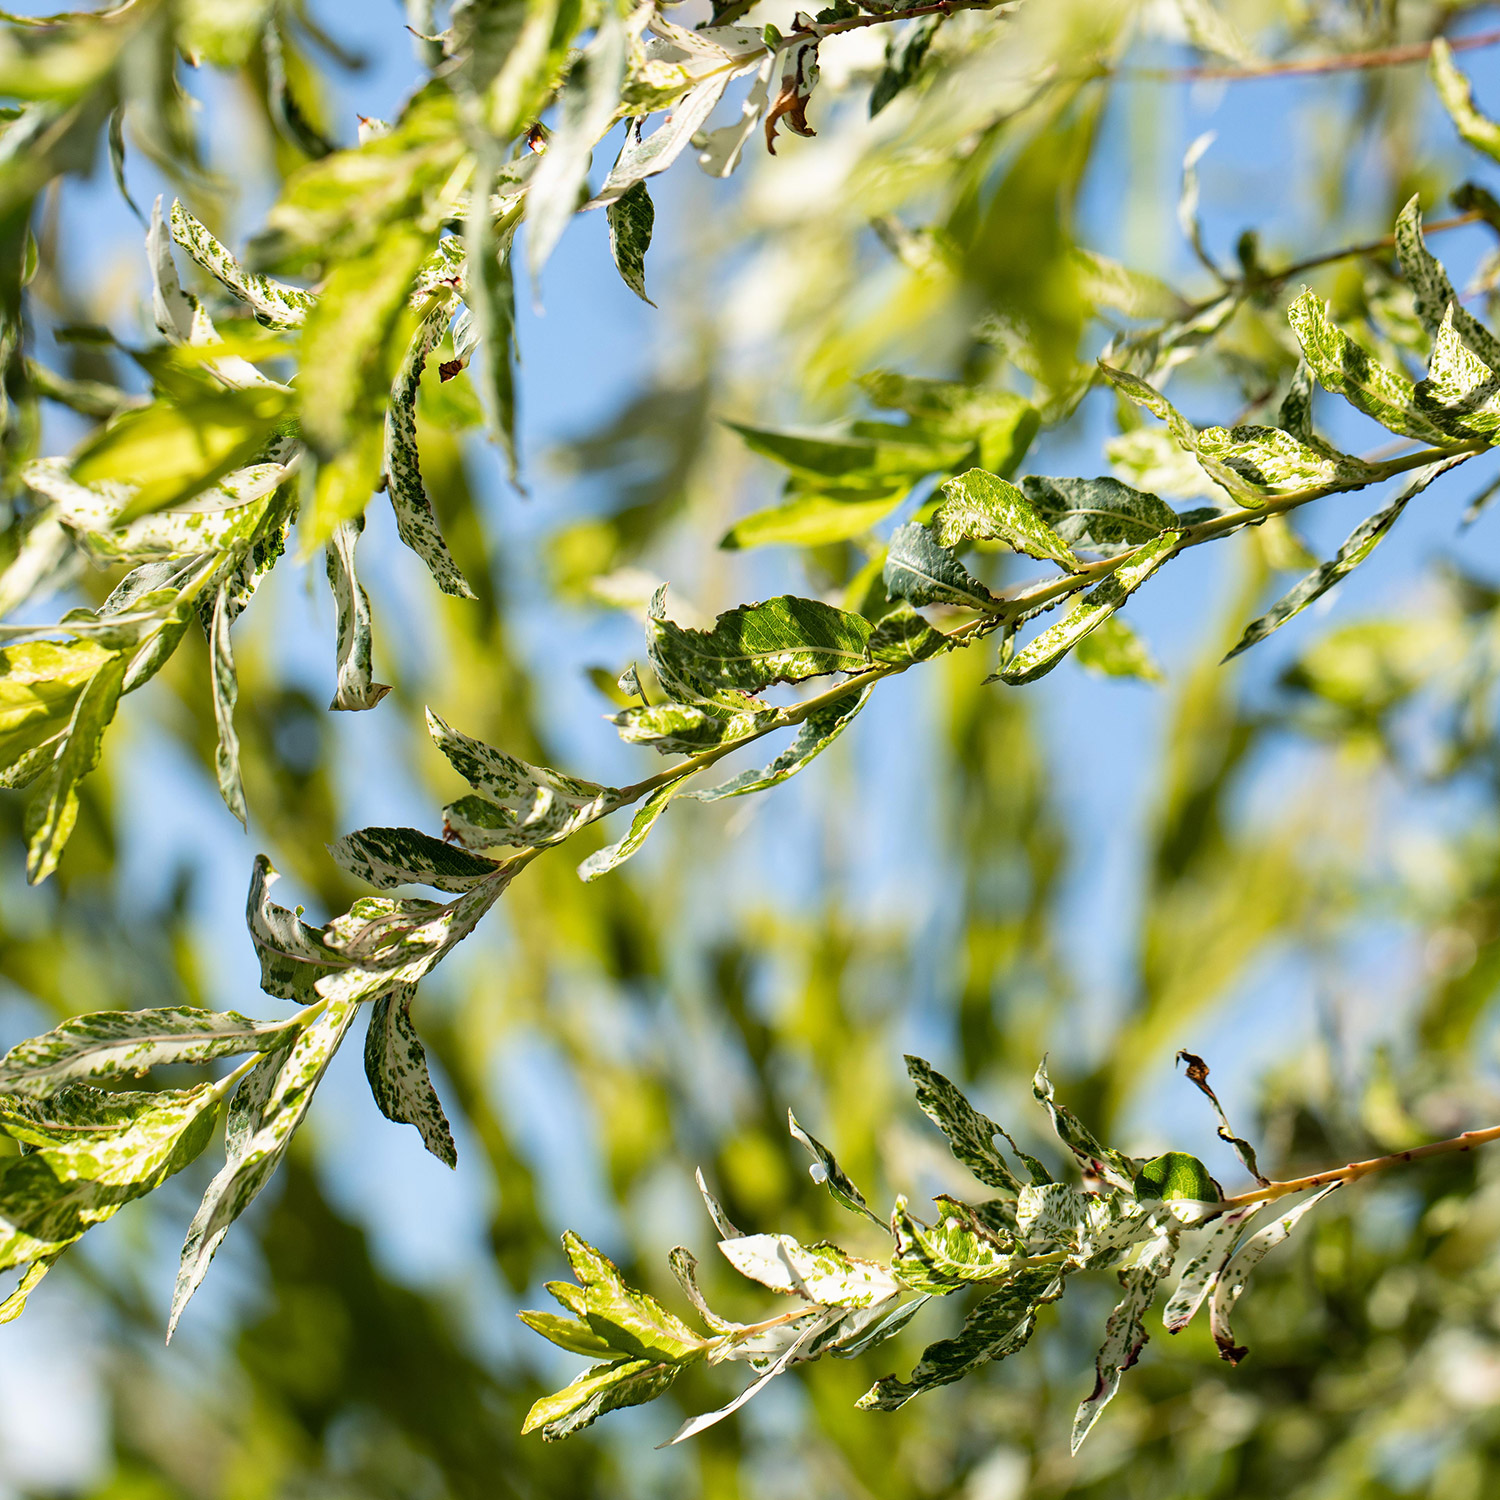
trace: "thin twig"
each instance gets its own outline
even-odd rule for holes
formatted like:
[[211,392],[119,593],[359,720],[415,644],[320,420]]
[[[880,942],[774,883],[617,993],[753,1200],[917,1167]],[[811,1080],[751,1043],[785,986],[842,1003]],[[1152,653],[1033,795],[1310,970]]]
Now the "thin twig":
[[1478,1146],[1500,1139],[1500,1125],[1484,1129],[1465,1132],[1458,1136],[1401,1152],[1353,1163],[1300,1178],[1268,1183],[1245,1193],[1224,1199],[1218,1206],[1222,1210],[1275,1200],[1291,1194],[1339,1182],[1348,1183],[1389,1168],[1440,1155],[1467,1152]]
[[[1250,67],[1198,66],[1182,68],[1152,68],[1124,67],[1112,70],[1110,76],[1134,80],[1169,82],[1209,80],[1234,81],[1286,76],[1303,76],[1404,65],[1427,61],[1434,43],[1428,42],[1314,58],[1281,60]],[[1481,49],[1500,43],[1500,29],[1450,40],[1448,44],[1453,52]]]

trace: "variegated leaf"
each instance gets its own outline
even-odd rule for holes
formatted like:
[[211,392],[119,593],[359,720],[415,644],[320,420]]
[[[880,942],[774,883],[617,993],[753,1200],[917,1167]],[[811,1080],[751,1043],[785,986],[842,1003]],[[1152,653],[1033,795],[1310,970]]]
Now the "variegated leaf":
[[888,597],[903,600],[915,606],[937,603],[953,604],[977,610],[988,610],[996,602],[989,590],[973,576],[953,554],[941,546],[928,528],[917,523],[909,523],[898,528],[891,538],[883,575]]
[[215,595],[209,637],[210,661],[217,740],[215,751],[215,766],[218,785],[226,805],[244,827],[247,821],[244,791],[239,758],[239,741],[233,720],[238,694],[238,681],[231,645],[227,586],[221,586]]
[[1068,1149],[1086,1174],[1098,1177],[1127,1192],[1133,1192],[1133,1181],[1141,1165],[1138,1161],[1103,1145],[1070,1109],[1058,1102],[1044,1059],[1033,1076],[1033,1094],[1046,1109],[1059,1139]]
[[245,269],[219,240],[178,201],[174,200],[170,213],[172,236],[194,261],[249,306],[258,321],[271,328],[290,329],[300,327],[316,299],[312,293]]
[[327,576],[337,609],[336,690],[329,709],[353,711],[374,708],[391,689],[373,680],[372,629],[369,600],[355,570],[355,547],[364,524],[363,516],[339,523],[334,529],[325,550]]
[[622,280],[643,302],[655,306],[646,292],[645,273],[645,258],[651,243],[655,217],[655,211],[645,181],[634,184],[606,208],[611,253]]
[[334,862],[347,872],[383,891],[409,884],[427,885],[451,893],[465,892],[493,877],[500,868],[498,863],[413,829],[370,827],[347,835],[328,847]]
[[627,708],[612,718],[623,740],[629,743],[650,745],[663,754],[682,753],[691,754],[754,736],[777,719],[778,711],[772,708],[723,715],[692,704],[668,702]]
[[1223,1214],[1199,1232],[1199,1239],[1163,1312],[1163,1324],[1169,1333],[1176,1334],[1189,1324],[1213,1288],[1218,1277],[1232,1254],[1242,1228],[1259,1210],[1259,1204]]
[[415,992],[414,986],[405,986],[374,1001],[367,1033],[364,1058],[366,1073],[375,1102],[385,1116],[394,1122],[414,1125],[429,1152],[450,1167],[457,1167],[457,1154],[450,1127],[431,1080],[424,1049],[409,1015]]
[[1043,561],[1052,561],[1071,572],[1080,565],[1070,549],[1033,507],[1025,493],[1007,481],[980,469],[971,469],[941,485],[943,500],[933,519],[939,544],[948,549],[974,539],[1002,541],[1013,550]]
[[844,1171],[830,1150],[803,1129],[789,1108],[788,1117],[790,1134],[814,1156],[814,1163],[808,1170],[815,1181],[822,1182],[835,1200],[851,1211],[863,1215],[889,1233],[889,1227],[870,1210],[862,1193]]
[[973,1283],[999,1280],[1018,1268],[1015,1254],[993,1238],[979,1234],[948,1212],[935,1227],[920,1226],[909,1214],[904,1196],[898,1199],[894,1217],[898,1245],[890,1266],[904,1284],[920,1292],[944,1295]]
[[[1022,1186],[994,1143],[994,1136],[1007,1134],[998,1125],[976,1109],[952,1082],[923,1059],[907,1054],[904,1063],[915,1087],[917,1104],[948,1139],[954,1156],[985,1184],[1013,1197]],[[1018,1157],[1030,1168],[1034,1181],[1051,1181],[1039,1162],[1018,1152]]]
[[617,842],[591,854],[578,867],[579,878],[588,883],[610,872],[638,852],[669,803],[678,793],[683,777],[659,786],[638,808],[624,837]]

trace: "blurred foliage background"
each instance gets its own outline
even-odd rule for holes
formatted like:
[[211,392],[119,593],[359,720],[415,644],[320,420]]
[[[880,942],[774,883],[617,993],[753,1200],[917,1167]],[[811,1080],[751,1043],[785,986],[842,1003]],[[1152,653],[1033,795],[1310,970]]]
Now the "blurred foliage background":
[[[663,1255],[679,1241],[701,1254],[710,1297],[747,1317],[755,1307],[716,1266],[691,1174],[700,1165],[737,1223],[814,1238],[847,1229],[784,1129],[788,1104],[865,1186],[919,1197],[969,1186],[907,1096],[900,1053],[921,1050],[1033,1145],[1028,1078],[1043,1051],[1069,1102],[1126,1151],[1196,1150],[1228,1184],[1235,1170],[1171,1054],[1192,1047],[1271,1170],[1337,1163],[1500,1119],[1494,998],[1500,974],[1500,590],[1494,510],[1462,527],[1478,464],[1430,491],[1366,570],[1241,667],[1218,662],[1300,545],[1268,527],[1187,557],[1131,614],[1164,666],[1163,685],[1090,677],[1071,662],[1035,689],[987,688],[965,654],[893,683],[833,753],[769,799],[679,810],[629,871],[584,886],[567,859],[540,861],[457,958],[423,985],[419,1020],[461,1151],[452,1176],[372,1108],[353,1056],[341,1057],[287,1166],[244,1223],[170,1350],[160,1344],[177,1238],[210,1169],[200,1165],[98,1231],[63,1262],[0,1347],[0,1493],[109,1497],[865,1497],[1486,1497],[1500,1490],[1500,1160],[1454,1157],[1342,1193],[1261,1273],[1241,1319],[1251,1358],[1230,1372],[1201,1328],[1160,1335],[1076,1462],[1065,1439],[1112,1292],[1070,1299],[1022,1356],[887,1417],[854,1411],[853,1399],[936,1330],[929,1324],[861,1361],[811,1366],[685,1448],[655,1452],[681,1415],[722,1401],[738,1374],[695,1369],[666,1403],[612,1417],[559,1449],[517,1436],[527,1405],[574,1370],[513,1320],[562,1269],[558,1233],[575,1226],[674,1306]],[[983,378],[1008,359],[1058,404],[1116,316],[1079,246],[1154,273],[1195,301],[1212,289],[1174,218],[1184,148],[1211,128],[1201,207],[1209,253],[1274,266],[1381,236],[1413,191],[1430,212],[1486,165],[1456,142],[1420,65],[1226,82],[1172,74],[1234,59],[1219,18],[1260,57],[1370,51],[1483,28],[1496,7],[1401,0],[1234,0],[1221,6],[1040,1],[952,29],[944,87],[919,96],[894,135],[867,118],[885,40],[860,32],[825,50],[814,140],[783,139],[730,184],[674,173],[662,192],[647,309],[615,283],[597,221],[574,225],[521,321],[525,497],[510,489],[461,392],[429,391],[421,445],[428,484],[476,602],[439,598],[381,518],[365,543],[386,706],[330,719],[329,607],[288,567],[238,643],[250,844],[217,801],[203,643],[183,647],[154,691],[129,700],[58,876],[30,890],[13,856],[0,867],[0,1042],[100,1007],[201,1003],[264,1010],[238,908],[253,848],[266,848],[314,914],[341,911],[355,893],[321,848],[359,820],[424,823],[443,791],[420,729],[421,704],[520,756],[606,779],[654,768],[602,724],[608,683],[639,649],[636,610],[659,577],[703,614],[784,588],[832,595],[859,583],[858,544],[715,551],[733,521],[772,502],[776,477],[718,419],[810,424],[855,410],[854,376],[877,364],[935,377]],[[162,7],[163,24],[204,28],[240,8],[274,14],[280,49],[208,53],[159,121],[132,119],[124,173],[138,202],[175,190],[232,243],[255,227],[286,171],[395,104],[417,73],[401,9],[386,3],[199,4]],[[141,326],[145,260],[102,149],[39,206],[38,347],[77,378],[130,379],[98,345],[57,340],[69,325]],[[1254,407],[1292,363],[1274,288],[1179,374],[1178,404],[1215,421]],[[1118,414],[1098,391],[1040,439],[1032,468],[1097,474]],[[1380,257],[1335,262],[1313,278],[1346,318],[1379,318],[1396,292]],[[1477,223],[1433,241],[1483,306],[1496,230]],[[1300,523],[1322,556],[1358,514],[1336,499]],[[186,175],[150,153],[152,128],[191,136],[201,163]],[[1499,49],[1461,56],[1491,112],[1500,107]],[[1117,75],[1035,84],[1101,51]],[[47,405],[51,452],[87,428]],[[21,848],[19,803],[5,793],[6,848]]]

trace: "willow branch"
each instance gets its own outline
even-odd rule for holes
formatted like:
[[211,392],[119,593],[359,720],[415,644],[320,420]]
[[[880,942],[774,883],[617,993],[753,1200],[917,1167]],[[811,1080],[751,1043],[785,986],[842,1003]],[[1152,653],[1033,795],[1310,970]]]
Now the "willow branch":
[[[1435,43],[1427,42],[1314,58],[1281,60],[1250,67],[1202,66],[1162,69],[1129,67],[1112,70],[1109,76],[1149,81],[1172,82],[1208,80],[1237,81],[1274,77],[1319,75],[1345,71],[1364,70],[1426,62]],[[1500,29],[1451,40],[1447,43],[1453,52],[1482,49],[1500,43]]]
[[1404,1151],[1349,1164],[1303,1177],[1269,1183],[1242,1194],[1222,1200],[1219,1208],[1226,1209],[1272,1201],[1296,1193],[1337,1183],[1350,1183],[1392,1167],[1447,1154],[1464,1153],[1500,1138],[1500,1125],[1486,1129],[1467,1131],[1457,1136]]

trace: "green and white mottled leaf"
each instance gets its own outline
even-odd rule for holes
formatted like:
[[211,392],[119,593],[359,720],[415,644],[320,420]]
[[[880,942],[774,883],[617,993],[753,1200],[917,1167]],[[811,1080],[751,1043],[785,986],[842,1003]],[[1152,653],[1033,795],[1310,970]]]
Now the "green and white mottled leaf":
[[997,675],[1008,684],[1017,685],[1037,680],[1053,669],[1075,645],[1122,607],[1132,594],[1172,556],[1181,538],[1180,532],[1167,532],[1146,544],[1119,565],[1113,573],[1076,601],[1065,618],[1040,633]]
[[493,877],[501,867],[498,863],[416,830],[405,828],[369,827],[350,834],[327,846],[332,859],[345,871],[383,891],[409,884],[427,885],[451,893],[465,892]]
[[1396,249],[1403,273],[1413,295],[1417,317],[1430,338],[1436,339],[1445,322],[1451,322],[1466,347],[1493,369],[1500,369],[1500,341],[1463,306],[1445,269],[1429,250],[1423,237],[1420,198],[1414,195],[1405,206],[1397,220],[1395,230]]
[[611,719],[625,743],[650,744],[662,754],[683,753],[692,754],[753,736],[776,720],[779,710],[766,708],[723,715],[695,705],[669,702],[625,709]]
[[634,184],[616,200],[607,205],[606,216],[612,257],[623,281],[643,302],[655,306],[646,291],[645,258],[651,243],[655,218],[655,209],[644,181]]
[[1236,1303],[1246,1287],[1250,1274],[1268,1252],[1286,1240],[1303,1216],[1343,1184],[1335,1182],[1279,1212],[1274,1220],[1241,1244],[1217,1276],[1210,1300],[1210,1323],[1212,1335],[1221,1357],[1232,1365],[1239,1363],[1247,1351],[1236,1346],[1229,1318]]
[[1117,614],[1107,618],[1080,642],[1075,649],[1075,660],[1087,669],[1105,676],[1132,677],[1151,682],[1163,682],[1164,675],[1145,642],[1126,621]]
[[1195,450],[1200,463],[1217,479],[1231,474],[1238,483],[1225,484],[1240,503],[1257,505],[1264,497],[1277,497],[1315,488],[1338,487],[1355,488],[1379,479],[1381,472],[1354,456],[1339,452],[1316,438],[1305,441],[1280,428],[1256,425],[1240,425],[1230,428],[1212,426],[1199,430]]
[[593,1366],[564,1389],[537,1401],[530,1409],[521,1430],[523,1435],[539,1430],[545,1441],[559,1441],[580,1431],[607,1412],[649,1402],[669,1389],[681,1372],[682,1365],[641,1358],[617,1360]]
[[1469,80],[1455,64],[1448,43],[1440,37],[1434,40],[1429,56],[1430,72],[1441,100],[1463,140],[1500,162],[1500,125],[1482,114],[1475,106]]
[[774,1291],[799,1297],[818,1306],[867,1307],[898,1295],[902,1289],[886,1267],[851,1257],[835,1245],[823,1243],[807,1248],[788,1235],[762,1234],[736,1237],[719,1243],[721,1251],[739,1273]]
[[648,135],[638,139],[633,132],[627,133],[626,141],[599,192],[585,207],[594,208],[606,206],[618,200],[633,186],[669,168],[706,122],[725,91],[732,75],[727,71],[707,78],[689,91],[672,109],[666,120]]
[[505,838],[490,842],[529,846],[558,842],[609,811],[616,797],[615,790],[532,765],[451,728],[428,709],[427,722],[432,739],[457,772],[498,811],[500,820],[508,824]]
[[898,528],[892,535],[884,567],[883,577],[889,598],[904,600],[913,606],[937,603],[952,604],[978,610],[988,610],[995,604],[995,598],[984,585],[974,578],[956,557],[940,545],[927,527],[913,522]]
[[339,956],[327,946],[320,932],[300,920],[300,908],[295,912],[269,901],[268,889],[280,877],[264,854],[255,856],[246,907],[246,921],[260,964],[260,988],[274,997],[305,1005],[316,1000],[315,982],[339,962]]
[[1007,481],[980,469],[971,469],[940,486],[944,500],[933,518],[939,544],[948,549],[973,540],[1003,541],[1012,550],[1040,560],[1053,561],[1071,573],[1080,565],[1067,544],[1059,537],[1033,507],[1025,493]]
[[[1019,1193],[1021,1185],[994,1143],[994,1135],[1006,1135],[1002,1128],[976,1109],[952,1082],[923,1059],[907,1054],[905,1064],[914,1086],[918,1105],[948,1139],[954,1156],[985,1184],[1012,1197]],[[1021,1157],[1037,1181],[1051,1181],[1043,1168],[1031,1158]]]
[[28,1266],[13,1290],[0,1304],[0,1326],[15,1320],[25,1309],[30,1295],[51,1268],[57,1257],[53,1256],[35,1260]]
[[893,1271],[904,1284],[919,1292],[944,1295],[976,1282],[1000,1280],[1016,1268],[1016,1257],[1008,1250],[948,1213],[933,1227],[920,1226],[910,1215],[905,1197],[898,1197],[894,1218],[898,1246],[890,1264]]
[[101,1012],[75,1017],[46,1033],[18,1044],[0,1058],[0,1092],[40,1099],[69,1085],[95,1078],[139,1077],[158,1065],[201,1063],[228,1056],[270,1051],[284,1044],[302,1028],[300,1018],[265,1023],[234,1012],[215,1012],[187,1007]]
[[888,1225],[870,1210],[864,1196],[844,1171],[830,1150],[803,1129],[789,1108],[788,1117],[790,1134],[814,1156],[814,1164],[808,1169],[814,1181],[823,1183],[833,1198],[850,1211],[862,1215],[889,1232]]
[[[515,294],[509,235],[498,240],[490,212],[470,213],[464,240],[469,271],[465,299],[471,314],[475,344],[483,349],[479,387],[488,432],[505,457],[512,484],[518,484],[519,454],[517,438]],[[472,191],[473,202],[487,203],[495,177],[494,164],[482,155]]]
[[1231,1255],[1242,1228],[1259,1210],[1260,1205],[1251,1205],[1245,1208],[1232,1211],[1211,1222],[1200,1231],[1198,1241],[1163,1312],[1163,1324],[1169,1333],[1176,1334],[1189,1324],[1210,1292]]
[[1037,512],[1069,548],[1081,548],[1109,557],[1143,545],[1180,525],[1179,516],[1155,494],[1143,492],[1112,478],[1063,478],[1029,475],[1022,480],[1022,489]]
[[316,1089],[359,1009],[355,1001],[333,1001],[281,1051],[270,1054],[244,1078],[232,1099],[225,1134],[226,1164],[211,1182],[189,1228],[182,1253],[169,1322],[169,1340],[227,1231],[270,1179],[303,1119]]
[[906,666],[925,660],[951,649],[954,644],[944,633],[933,628],[924,617],[908,605],[901,603],[878,620],[870,636],[868,647],[872,663]]
[[665,618],[665,585],[652,600],[647,623],[648,656],[664,688],[675,697],[735,713],[754,706],[747,697],[769,686],[838,672],[855,673],[869,665],[867,647],[871,626],[865,619],[816,600],[783,595],[755,604],[740,606],[718,616],[710,630],[688,629]]
[[1161,1281],[1170,1273],[1177,1242],[1174,1226],[1147,1243],[1135,1265],[1119,1274],[1124,1294],[1107,1321],[1104,1340],[1096,1361],[1096,1382],[1092,1393],[1078,1406],[1071,1434],[1071,1451],[1075,1453],[1102,1411],[1117,1391],[1123,1373],[1135,1364],[1148,1338],[1143,1319]]
[[739,119],[728,125],[705,133],[697,143],[699,147],[698,164],[708,176],[723,179],[733,173],[767,106],[775,59],[773,52],[763,59],[742,105]]
[[1133,1191],[1133,1180],[1142,1167],[1138,1161],[1103,1145],[1070,1109],[1058,1102],[1044,1060],[1038,1067],[1033,1079],[1033,1094],[1046,1109],[1058,1138],[1069,1150],[1085,1173],[1099,1177],[1128,1192]]
[[244,791],[239,758],[239,741],[233,720],[238,694],[238,680],[231,646],[227,586],[221,586],[215,595],[209,638],[210,662],[217,741],[215,752],[216,775],[219,788],[226,805],[244,827],[247,821]]
[[679,1363],[700,1357],[705,1340],[648,1294],[627,1285],[612,1261],[570,1231],[564,1235],[564,1245],[582,1294],[578,1309],[593,1331],[618,1353]]
[[197,264],[249,306],[258,321],[271,328],[288,329],[300,327],[316,301],[313,293],[246,270],[220,241],[178,201],[174,200],[170,213],[172,237]]
[[1456,327],[1457,304],[1450,305],[1436,333],[1427,377],[1415,387],[1417,402],[1425,413],[1457,439],[1478,439],[1491,444],[1500,430],[1500,374],[1473,351]]
[[46,879],[54,870],[74,826],[79,804],[78,785],[98,764],[104,732],[113,718],[121,695],[129,659],[125,652],[109,655],[79,693],[57,752],[26,809],[27,880],[34,885]]
[[37,641],[0,648],[0,766],[7,774],[3,784],[14,785],[9,774],[33,754],[56,742],[67,730],[82,692],[109,660],[112,652],[92,641],[76,640],[67,642]]
[[1029,1254],[1065,1252],[1068,1269],[1088,1269],[1114,1262],[1122,1252],[1157,1232],[1158,1218],[1140,1207],[1129,1193],[1099,1194],[1081,1190],[1063,1182],[1023,1186],[1016,1203],[1016,1223]]
[[717,1198],[707,1185],[700,1167],[695,1172],[695,1181],[706,1208],[718,1234],[723,1241],[742,1237],[742,1232],[729,1220]]
[[1440,445],[1450,441],[1449,435],[1419,410],[1412,381],[1405,375],[1380,363],[1329,321],[1323,302],[1306,290],[1290,306],[1287,315],[1312,371],[1324,389],[1345,399],[1391,431],[1422,442]]
[[747,770],[716,787],[689,794],[698,800],[708,802],[762,791],[786,781],[803,769],[837,739],[863,708],[874,686],[867,684],[835,699],[810,713],[800,726],[792,743],[763,768]]
[[918,1394],[957,1381],[987,1363],[1007,1356],[1025,1346],[1033,1332],[1038,1308],[1061,1294],[1062,1282],[1049,1267],[1022,1272],[974,1305],[956,1337],[928,1345],[912,1375],[905,1382],[889,1375],[876,1382],[856,1403],[861,1409],[895,1411]]
[[1413,478],[1394,500],[1356,527],[1333,558],[1304,577],[1266,612],[1248,625],[1240,640],[1226,657],[1227,661],[1256,645],[1326,593],[1367,558],[1392,527],[1411,500],[1442,474],[1472,456],[1465,454],[1438,461],[1416,471]]
[[385,416],[383,461],[389,496],[402,542],[423,560],[442,592],[458,598],[475,598],[474,592],[457,567],[444,540],[422,478],[417,441],[416,411],[419,386],[428,356],[446,335],[452,311],[449,299],[439,299],[418,325],[395,378]]
[[374,708],[391,689],[373,680],[372,625],[368,596],[359,580],[355,566],[355,547],[364,524],[363,515],[336,525],[325,549],[326,572],[337,610],[336,689],[329,710],[356,711]]
[[642,803],[633,816],[629,829],[622,839],[588,856],[578,867],[579,878],[588,883],[610,872],[638,852],[669,803],[677,795],[683,776],[659,787]]
[[365,1043],[365,1070],[375,1102],[385,1116],[394,1122],[414,1125],[428,1151],[451,1168],[457,1165],[457,1154],[450,1127],[431,1080],[424,1049],[409,1015],[415,987],[403,986],[392,993],[380,996],[373,1004]]

